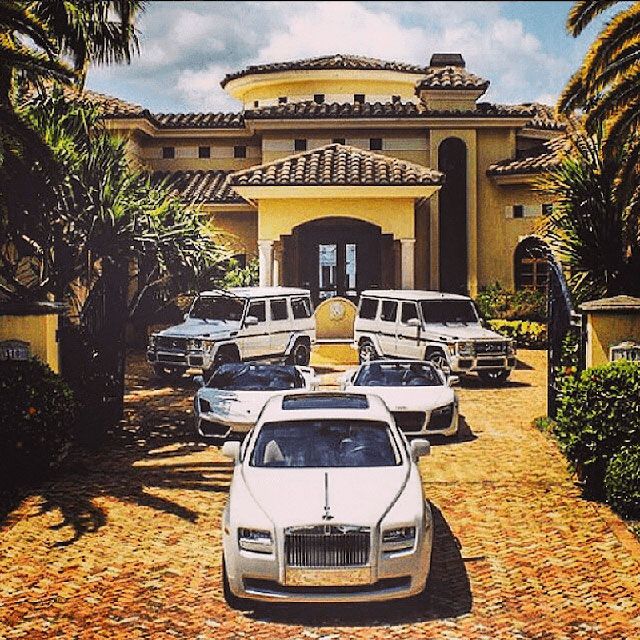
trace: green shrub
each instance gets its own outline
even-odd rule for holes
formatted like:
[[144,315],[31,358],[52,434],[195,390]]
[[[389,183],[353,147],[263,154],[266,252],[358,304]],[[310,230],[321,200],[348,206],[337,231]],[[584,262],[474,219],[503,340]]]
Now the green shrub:
[[12,484],[19,481],[37,479],[43,476],[63,459],[67,452],[73,435],[75,411],[75,404],[73,395],[67,384],[47,366],[35,359],[27,361],[0,361],[0,443],[0,484]]
[[623,448],[611,458],[607,466],[604,483],[607,502],[622,515],[626,517],[636,519],[640,518],[640,444]]
[[487,319],[524,320],[543,322],[547,319],[546,296],[543,292],[527,289],[512,291],[505,289],[498,283],[483,288],[477,295],[476,302],[483,318]]
[[625,446],[640,446],[640,365],[624,360],[621,360],[586,370],[577,375],[563,376],[559,397],[559,404],[554,432],[565,454],[586,484],[587,491],[598,497],[602,497],[605,471],[609,460]]
[[529,348],[545,348],[547,344],[547,325],[542,323],[527,321],[512,321],[496,319],[489,321],[490,328],[507,337],[514,339],[518,346]]
[[223,278],[222,284],[224,288],[254,286],[258,284],[259,276],[259,264],[257,259],[250,260],[244,268],[235,258],[230,258],[228,268]]

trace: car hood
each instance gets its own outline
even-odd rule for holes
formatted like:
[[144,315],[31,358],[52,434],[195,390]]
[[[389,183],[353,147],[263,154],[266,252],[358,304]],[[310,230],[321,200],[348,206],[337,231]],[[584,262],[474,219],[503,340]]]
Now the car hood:
[[280,393],[286,393],[283,391],[226,391],[204,388],[199,390],[197,396],[205,399],[210,403],[213,413],[225,419],[237,422],[248,422],[255,423],[261,410],[269,399]]
[[455,402],[454,390],[447,386],[419,387],[357,386],[350,386],[344,389],[348,392],[364,392],[374,394],[380,397],[391,411],[426,411]]
[[493,340],[504,341],[508,339],[496,332],[485,328],[478,324],[447,323],[449,324],[434,323],[426,325],[425,333],[446,340]]
[[155,335],[165,337],[200,337],[221,338],[227,336],[232,332],[239,331],[240,323],[236,321],[224,321],[208,320],[190,319],[181,324],[170,327],[159,332]]
[[372,526],[378,522],[398,498],[407,479],[407,466],[404,464],[396,467],[282,469],[245,467],[243,471],[244,480],[251,495],[276,527],[284,527],[327,523],[322,517],[325,512],[325,473],[328,474],[328,501],[332,524],[348,524]]

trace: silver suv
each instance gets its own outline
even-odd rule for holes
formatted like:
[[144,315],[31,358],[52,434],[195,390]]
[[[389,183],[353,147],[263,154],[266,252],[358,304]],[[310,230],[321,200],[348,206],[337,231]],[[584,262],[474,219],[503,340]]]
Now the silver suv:
[[195,300],[183,323],[150,335],[146,358],[158,376],[169,376],[183,373],[189,368],[201,368],[206,376],[222,363],[269,358],[284,358],[287,363],[297,365],[309,365],[311,347],[315,340],[315,322],[309,290],[283,287],[247,287],[202,292]]
[[381,357],[390,357],[432,361],[445,371],[460,374],[475,372],[486,382],[504,382],[516,366],[516,349],[513,341],[485,327],[472,300],[465,296],[430,291],[410,290],[366,290],[361,295],[354,330],[354,339],[361,363]]

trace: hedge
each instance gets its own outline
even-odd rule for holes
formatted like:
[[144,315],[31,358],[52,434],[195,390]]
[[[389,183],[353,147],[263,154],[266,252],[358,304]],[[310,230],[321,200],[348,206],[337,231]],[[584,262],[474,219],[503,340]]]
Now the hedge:
[[612,457],[607,466],[604,482],[607,502],[622,515],[629,518],[640,519],[640,446],[624,446],[619,452]]
[[44,476],[63,459],[69,448],[73,436],[76,405],[71,391],[66,383],[47,366],[36,359],[26,361],[0,361],[0,443],[0,484],[11,485],[24,480],[38,479]]
[[542,323],[529,321],[513,321],[496,319],[488,321],[490,328],[507,337],[514,339],[518,346],[529,348],[546,348],[547,342],[547,325]]
[[504,288],[498,283],[480,289],[475,299],[477,305],[483,318],[488,319],[517,320],[526,320],[538,322],[545,322],[547,315],[547,303],[545,293],[530,289],[523,289],[512,291]]

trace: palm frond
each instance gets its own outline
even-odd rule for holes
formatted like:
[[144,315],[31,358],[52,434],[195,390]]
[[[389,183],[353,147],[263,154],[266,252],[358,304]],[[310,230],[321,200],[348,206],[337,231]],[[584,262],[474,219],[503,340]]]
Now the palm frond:
[[616,113],[637,101],[638,97],[638,88],[640,85],[640,64],[633,72],[624,76],[617,84],[601,95],[599,100],[590,110],[587,115],[586,122],[587,129],[592,130],[599,122],[603,122],[616,115]]
[[588,24],[598,15],[605,11],[610,7],[616,4],[616,0],[579,0],[574,3],[569,12],[566,25],[567,29],[571,35],[575,37],[579,35]]

